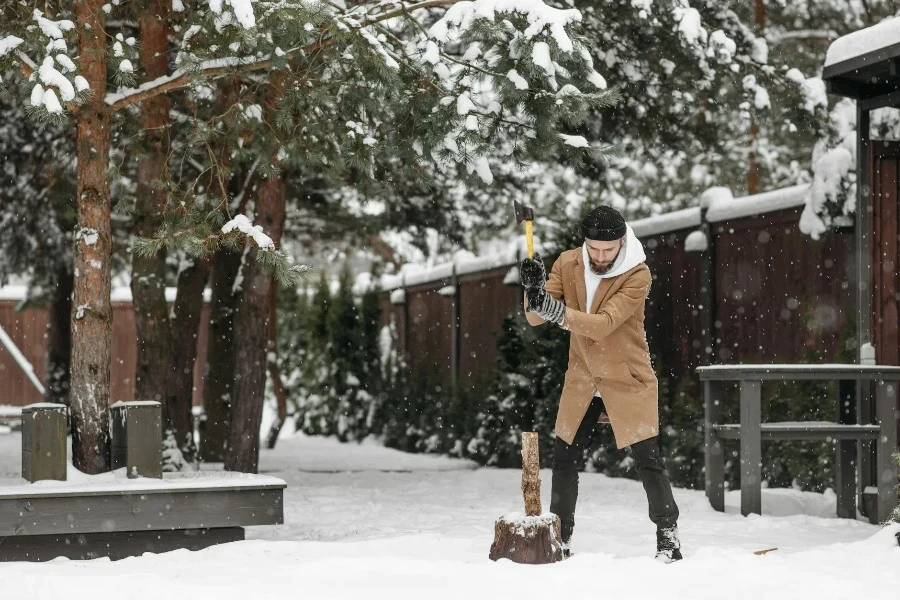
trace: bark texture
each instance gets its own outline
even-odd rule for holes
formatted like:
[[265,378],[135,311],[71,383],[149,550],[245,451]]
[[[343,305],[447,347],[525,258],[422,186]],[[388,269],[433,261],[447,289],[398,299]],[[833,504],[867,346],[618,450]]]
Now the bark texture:
[[[241,297],[235,317],[234,334],[237,342],[233,401],[231,409],[231,419],[225,463],[226,470],[253,473],[258,471],[260,432],[266,373],[266,351],[268,336],[269,303],[271,299],[270,289],[273,284],[271,274],[259,265],[255,255],[260,251],[253,245],[243,265],[243,283]],[[276,177],[267,180],[260,185],[256,199],[255,222],[263,228],[276,244],[280,242],[285,216],[286,186],[284,178]]]
[[231,397],[233,391],[235,355],[233,326],[237,300],[234,290],[234,285],[241,263],[241,254],[221,251],[215,255],[210,276],[211,293],[203,402],[206,419],[204,424],[200,450],[201,458],[204,462],[224,462],[227,435],[230,421]]
[[71,411],[73,435],[72,446],[74,466],[83,472],[93,474],[109,471],[109,431],[107,411],[109,403],[111,338],[110,279],[111,255],[110,199],[108,177],[110,139],[109,112],[104,100],[107,82],[107,75],[104,0],[78,0],[75,5],[81,72],[95,95],[79,109],[77,116],[77,227],[73,247],[74,287],[72,323]]
[[273,281],[271,288],[269,306],[267,359],[268,372],[277,401],[277,415],[267,435],[266,446],[269,450],[274,448],[281,430],[287,418],[287,398],[281,378],[277,360],[278,350],[277,303],[277,285]]
[[[163,404],[164,430],[169,428],[171,419],[166,406],[167,377],[172,367],[173,341],[165,295],[166,283],[166,252],[162,250],[153,256],[144,258],[133,253],[131,286],[134,306],[137,347],[135,398],[140,401],[153,400]],[[165,177],[168,147],[169,99],[161,94],[142,102],[142,112],[145,146],[138,162],[137,198],[134,231],[135,236],[150,238],[159,230],[166,205],[166,193],[153,183]],[[167,0],[152,0],[140,15],[140,55],[148,80],[167,74]]]
[[169,374],[166,404],[167,426],[171,431],[186,461],[194,463],[198,460],[197,451],[193,436],[193,424],[192,405],[194,385],[193,378],[198,349],[198,337],[203,308],[203,290],[209,275],[210,267],[210,260],[194,259],[193,263],[181,271],[178,280],[177,294],[172,313],[172,368]]
[[548,564],[563,560],[559,517],[551,514],[540,517],[527,517],[515,519],[501,518],[496,521],[494,541],[490,549],[489,559],[497,561],[503,557],[519,564]]

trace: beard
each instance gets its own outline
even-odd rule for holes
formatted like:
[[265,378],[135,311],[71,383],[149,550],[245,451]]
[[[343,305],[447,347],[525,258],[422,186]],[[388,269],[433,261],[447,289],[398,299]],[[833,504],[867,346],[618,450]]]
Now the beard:
[[618,252],[616,256],[610,261],[606,263],[599,263],[589,258],[589,265],[591,270],[594,275],[603,275],[609,272],[612,267],[615,263],[619,255]]

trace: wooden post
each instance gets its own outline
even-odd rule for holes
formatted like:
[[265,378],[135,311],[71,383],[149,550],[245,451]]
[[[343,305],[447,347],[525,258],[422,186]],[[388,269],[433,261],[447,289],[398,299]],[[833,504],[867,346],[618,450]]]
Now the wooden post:
[[37,403],[22,408],[22,477],[31,483],[42,480],[66,480],[66,434],[67,408],[63,404]]
[[522,488],[524,499],[526,516],[539,516],[542,512],[540,493],[540,487],[539,468],[540,464],[539,455],[538,434],[534,432],[522,432]]
[[111,443],[111,466],[113,470],[124,467],[129,478],[144,477],[162,479],[162,427],[161,406],[159,402],[149,401],[141,402],[119,402],[110,407]]

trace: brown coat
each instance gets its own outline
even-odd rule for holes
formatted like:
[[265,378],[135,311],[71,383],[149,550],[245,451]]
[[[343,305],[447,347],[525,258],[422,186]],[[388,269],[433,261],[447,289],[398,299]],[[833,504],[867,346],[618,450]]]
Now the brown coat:
[[[576,432],[596,391],[600,393],[608,414],[617,445],[619,449],[658,435],[658,382],[651,365],[644,327],[645,305],[651,283],[650,269],[642,263],[618,276],[602,279],[588,312],[585,306],[587,296],[581,247],[563,253],[553,265],[546,286],[548,293],[566,304],[563,327],[571,332],[569,361],[555,426],[555,434],[567,443],[572,444]],[[536,313],[526,312],[526,318],[532,326],[545,322]]]

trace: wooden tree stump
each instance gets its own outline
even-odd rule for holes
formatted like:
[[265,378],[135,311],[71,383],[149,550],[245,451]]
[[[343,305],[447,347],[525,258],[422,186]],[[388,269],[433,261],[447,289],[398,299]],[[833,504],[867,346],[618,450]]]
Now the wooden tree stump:
[[495,522],[495,535],[489,556],[492,561],[505,558],[517,563],[526,564],[547,564],[562,560],[561,525],[558,516],[551,514],[542,514],[540,495],[539,457],[538,434],[534,432],[524,432],[522,438],[522,455],[523,459],[522,488],[525,505],[525,515],[511,515],[502,517]]

